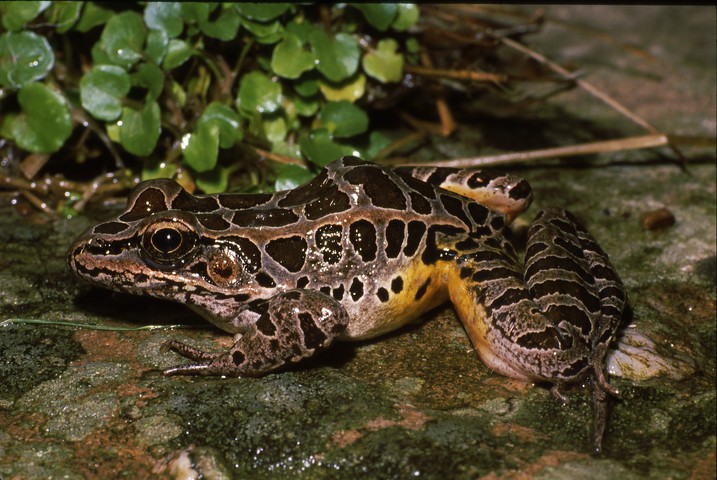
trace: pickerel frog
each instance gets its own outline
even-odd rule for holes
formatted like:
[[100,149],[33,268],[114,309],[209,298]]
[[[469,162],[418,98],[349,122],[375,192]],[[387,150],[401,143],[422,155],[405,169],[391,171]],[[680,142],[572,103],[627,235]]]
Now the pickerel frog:
[[389,169],[346,156],[326,166],[314,180],[295,189],[268,194],[224,194],[193,197],[172,180],[150,180],[139,185],[130,193],[126,211],[116,218],[90,228],[73,243],[67,254],[69,268],[80,277],[107,288],[174,300],[186,304],[216,326],[235,335],[235,344],[226,352],[208,353],[174,340],[167,346],[193,362],[171,368],[165,373],[258,376],[314,355],[336,340],[366,340],[397,329],[449,299],[483,360],[491,369],[513,378],[552,383],[555,395],[563,385],[591,379],[595,407],[595,446],[599,449],[606,418],[607,393],[618,394],[605,380],[603,362],[620,320],[627,295],[605,252],[569,212],[552,208],[539,213],[529,229],[525,265],[520,262],[510,241],[509,222],[528,207],[533,196],[527,182],[519,178],[474,170],[404,167]]

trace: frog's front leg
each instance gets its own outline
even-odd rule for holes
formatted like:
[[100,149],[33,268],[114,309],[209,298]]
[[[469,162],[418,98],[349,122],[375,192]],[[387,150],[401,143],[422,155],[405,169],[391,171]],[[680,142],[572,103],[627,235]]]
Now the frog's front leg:
[[348,315],[342,305],[334,299],[318,291],[296,289],[278,294],[268,299],[257,302],[241,312],[237,319],[237,324],[247,324],[251,320],[250,327],[236,336],[236,341],[229,351],[220,353],[207,353],[173,339],[163,346],[197,362],[165,369],[165,374],[193,374],[239,376],[255,376],[264,374],[313,355],[331,345],[334,339],[344,331],[348,324]]
[[529,228],[525,265],[521,265],[510,245],[494,237],[474,239],[470,242],[457,242],[453,247],[458,253],[454,271],[449,280],[450,296],[472,340],[486,364],[506,376],[533,381],[546,381],[555,385],[553,391],[559,395],[560,386],[590,378],[595,409],[594,446],[600,450],[607,413],[607,393],[614,395],[618,392],[606,382],[603,365],[606,352],[621,319],[626,297],[621,281],[605,254],[592,237],[570,213],[557,209],[551,209],[540,213]]

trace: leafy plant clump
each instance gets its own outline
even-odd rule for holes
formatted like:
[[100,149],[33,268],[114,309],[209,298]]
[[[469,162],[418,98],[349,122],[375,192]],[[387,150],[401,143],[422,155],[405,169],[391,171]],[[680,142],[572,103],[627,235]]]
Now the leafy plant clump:
[[100,173],[95,164],[123,167],[131,159],[142,158],[141,177],[175,177],[188,188],[211,192],[226,191],[231,174],[244,169],[249,159],[261,156],[284,161],[275,165],[274,176],[278,189],[297,185],[313,175],[309,168],[326,164],[341,155],[354,154],[370,159],[389,142],[386,136],[369,132],[370,89],[402,82],[406,62],[416,63],[419,41],[409,32],[419,19],[419,9],[413,4],[352,4],[330,5],[168,2],[122,3],[29,1],[0,3],[0,96],[2,149],[14,148],[15,156],[34,154],[87,164],[82,167]]

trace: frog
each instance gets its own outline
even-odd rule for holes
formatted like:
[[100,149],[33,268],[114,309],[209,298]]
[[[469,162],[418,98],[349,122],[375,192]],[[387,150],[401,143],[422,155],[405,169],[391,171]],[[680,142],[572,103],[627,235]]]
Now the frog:
[[180,302],[235,338],[232,346],[223,352],[207,352],[174,339],[162,346],[192,361],[166,369],[167,375],[194,374],[233,377],[262,376],[316,355],[336,342],[374,339],[411,323],[444,302],[451,302],[482,361],[493,371],[511,378],[550,385],[555,397],[565,402],[564,388],[585,381],[591,386],[594,408],[593,448],[601,450],[609,400],[620,392],[606,381],[604,359],[621,321],[626,302],[625,288],[607,255],[572,213],[555,207],[540,211],[528,228],[524,262],[520,260],[511,238],[511,222],[530,206],[534,194],[524,178],[485,170],[419,166],[386,167],[347,155],[326,165],[312,180],[293,189],[267,193],[225,193],[193,196],[172,179],[158,179],[142,182],[130,192],[124,212],[89,228],[67,249],[67,267],[77,276],[101,287]]

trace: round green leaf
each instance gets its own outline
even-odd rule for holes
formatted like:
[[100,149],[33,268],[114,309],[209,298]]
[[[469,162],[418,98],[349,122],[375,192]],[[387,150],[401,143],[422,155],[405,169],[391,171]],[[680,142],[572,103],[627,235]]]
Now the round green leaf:
[[232,109],[228,106],[217,102],[212,102],[203,112],[198,122],[198,125],[207,124],[213,124],[217,126],[219,134],[220,148],[227,149],[234,145],[236,141],[241,139],[240,120],[239,115]]
[[210,13],[216,9],[218,5],[217,3],[203,2],[180,2],[182,15],[186,23],[197,23],[205,21],[209,18]]
[[327,130],[321,129],[310,132],[310,134],[302,136],[299,141],[302,153],[304,156],[316,165],[323,166],[342,156],[356,154],[355,149],[349,146],[334,143]]
[[307,74],[302,76],[302,78],[296,81],[292,82],[295,91],[300,95],[305,97],[309,97],[315,95],[319,90],[319,84],[316,72],[311,72]]
[[74,28],[78,31],[84,33],[95,27],[106,23],[108,20],[114,16],[114,12],[111,10],[103,8],[92,2],[85,2],[82,11],[82,13],[78,22]]
[[28,31],[22,32],[7,32],[0,36],[0,85],[16,87],[21,87],[44,77],[54,66],[54,54],[48,42],[44,37]]
[[363,133],[368,129],[368,116],[361,108],[345,100],[337,102],[327,102],[321,112],[320,116],[322,124],[334,137],[341,138],[349,137]]
[[286,120],[283,115],[278,114],[274,114],[262,119],[262,127],[265,137],[273,144],[281,142],[285,139],[288,130]]
[[106,121],[115,121],[122,113],[122,98],[129,93],[131,86],[130,77],[122,68],[112,65],[94,65],[82,78],[80,82],[80,97],[82,106],[95,118]]
[[69,30],[73,26],[80,16],[83,4],[80,2],[53,2],[50,8],[46,14],[49,22],[55,26],[58,33],[64,33]]
[[406,31],[417,23],[420,15],[420,10],[416,4],[402,4],[398,4],[398,14],[391,28],[398,31]]
[[318,63],[317,68],[326,78],[333,82],[339,82],[353,75],[357,70],[360,57],[360,51],[358,43],[353,36],[345,33],[340,33],[336,35],[334,39],[330,39],[325,31],[321,29],[315,29],[310,33],[310,38]]
[[390,145],[392,143],[392,139],[385,134],[377,131],[372,131],[369,136],[369,144],[365,150],[363,158],[367,160],[372,160],[376,159],[379,152]]
[[225,41],[233,40],[236,36],[240,25],[240,17],[231,6],[223,6],[221,12],[216,20],[211,21],[207,20],[199,20],[200,30],[208,36]]
[[397,4],[389,3],[366,3],[364,4],[354,4],[353,6],[361,11],[369,24],[370,24],[380,31],[386,31],[396,18],[398,10]]
[[157,65],[150,63],[143,63],[139,65],[136,73],[131,76],[132,84],[144,88],[148,89],[148,99],[153,100],[158,99],[164,88],[164,75],[161,69]]
[[100,48],[107,56],[112,64],[120,66],[127,69],[139,61],[142,57],[143,48],[147,33],[143,19],[139,14],[131,11],[126,11],[112,17],[108,20],[102,33],[99,42]]
[[17,98],[23,112],[14,118],[11,128],[12,137],[22,149],[33,152],[50,153],[59,150],[72,132],[72,121],[66,102],[62,96],[43,83],[32,83],[21,88]]
[[161,158],[149,157],[143,162],[141,176],[142,180],[149,180],[159,178],[172,178],[176,172],[177,168],[176,163],[168,162]]
[[144,20],[148,28],[163,31],[171,38],[176,37],[181,34],[184,26],[182,18],[182,8],[180,3],[176,2],[149,2],[144,11]]
[[150,101],[145,104],[143,109],[138,111],[128,107],[124,107],[119,130],[120,142],[125,149],[130,153],[140,156],[145,156],[150,154],[154,149],[160,134],[161,126],[160,109],[156,101]]
[[315,28],[311,22],[305,20],[301,21],[297,21],[297,19],[292,19],[286,26],[286,32],[294,35],[298,37],[304,43],[308,41],[310,32]]
[[274,169],[276,176],[275,187],[276,191],[292,190],[301,185],[308,182],[314,178],[314,175],[307,169],[299,165],[291,164],[280,164],[276,163]]
[[195,52],[193,48],[188,45],[185,41],[176,39],[171,39],[168,44],[167,53],[162,64],[165,70],[171,70],[180,66],[190,58]]
[[396,52],[398,45],[396,41],[390,38],[379,41],[377,49],[367,52],[364,56],[362,61],[364,71],[370,76],[383,83],[396,82],[402,80],[404,60],[402,55]]
[[277,42],[283,38],[284,33],[284,29],[282,25],[278,20],[267,23],[255,21],[246,18],[242,18],[241,23],[249,32],[255,36],[258,43],[265,44],[272,44]]
[[297,114],[303,116],[307,117],[311,117],[315,115],[318,110],[319,106],[319,101],[315,98],[307,98],[300,96],[294,96],[292,100],[293,100],[293,104]]
[[273,81],[262,73],[255,71],[243,76],[241,80],[237,100],[237,105],[240,110],[248,115],[252,115],[256,113],[272,113],[278,110],[281,105],[282,97],[281,85]]
[[319,81],[319,88],[324,97],[330,101],[335,101],[346,100],[350,102],[354,102],[363,96],[365,92],[366,82],[366,77],[363,73],[360,73],[342,82],[336,83],[325,81]]
[[158,65],[161,64],[168,50],[169,38],[168,34],[165,31],[152,29],[148,32],[145,50],[145,53],[148,60]]
[[212,194],[224,192],[227,190],[230,169],[217,165],[214,169],[199,174],[196,179],[196,185],[204,192],[208,194]]
[[275,19],[287,11],[291,7],[291,3],[237,3],[233,6],[241,15],[249,19],[261,22],[267,22]]
[[198,172],[206,172],[212,170],[216,165],[218,157],[219,139],[219,127],[215,123],[209,122],[198,124],[196,131],[188,136],[188,138],[182,141],[183,155],[186,164]]
[[287,34],[282,42],[277,44],[273,51],[271,62],[271,67],[273,72],[278,75],[285,78],[294,79],[299,78],[303,72],[310,70],[314,68],[314,55],[303,48],[303,42],[295,35],[291,34]]
[[2,26],[9,31],[16,31],[21,29],[24,25],[38,16],[41,12],[49,7],[51,2],[47,1],[19,1],[15,2],[3,2],[0,6],[0,17]]

